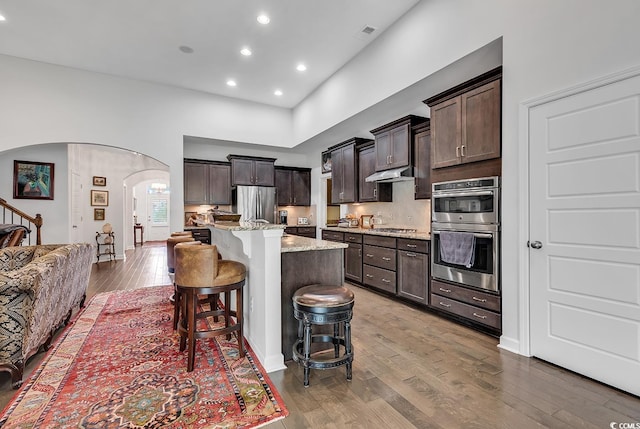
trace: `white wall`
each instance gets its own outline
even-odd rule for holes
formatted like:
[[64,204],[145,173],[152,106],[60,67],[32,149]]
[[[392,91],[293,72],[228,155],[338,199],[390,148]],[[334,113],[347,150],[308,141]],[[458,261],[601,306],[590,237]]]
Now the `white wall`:
[[[502,37],[503,79],[503,343],[516,350],[522,350],[518,304],[518,257],[527,250],[519,236],[518,188],[528,177],[518,164],[521,151],[527,151],[526,142],[519,147],[518,106],[524,100],[640,64],[640,51],[636,46],[640,33],[637,19],[640,14],[640,3],[636,0],[616,0],[610,3],[599,0],[422,0],[416,7],[380,36],[356,58],[324,83],[314,94],[291,111],[172,88],[0,56],[0,151],[45,142],[94,142],[128,148],[155,157],[170,167],[172,187],[172,219],[182,219],[182,193],[177,184],[182,182],[183,135],[287,147],[312,139],[319,143],[308,147],[308,153],[339,142],[323,140],[322,134],[339,124],[348,131],[348,120],[373,105],[388,101],[393,94],[431,76],[450,63]],[[389,120],[399,117],[399,111],[416,109],[415,98],[406,105],[390,103]],[[418,94],[418,102],[434,94]]]

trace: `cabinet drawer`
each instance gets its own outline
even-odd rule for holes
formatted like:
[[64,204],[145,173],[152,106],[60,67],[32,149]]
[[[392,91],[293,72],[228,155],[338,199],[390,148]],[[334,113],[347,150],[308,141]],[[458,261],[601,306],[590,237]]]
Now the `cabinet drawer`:
[[401,238],[397,238],[397,249],[399,249],[416,252],[423,253],[429,253],[429,242],[425,240],[407,239]]
[[322,233],[322,239],[325,240],[340,242],[344,242],[344,233],[342,232],[323,230]]
[[363,258],[363,263],[394,271],[396,270],[396,250],[387,248],[378,247],[374,246],[364,245]]
[[298,231],[298,228],[296,227],[286,227],[284,231],[285,233],[293,235],[297,235]]
[[464,303],[449,299],[435,294],[431,294],[431,306],[438,309],[461,316],[469,320],[497,329],[501,329],[501,317],[499,314]]
[[367,244],[382,247],[396,248],[396,238],[383,236],[369,235],[368,234],[364,236],[364,244]]
[[365,285],[374,287],[395,294],[396,292],[396,273],[393,271],[383,269],[367,265],[363,265],[363,281]]
[[350,233],[344,233],[344,241],[350,243],[356,243],[361,244],[362,242],[362,234]]
[[442,282],[432,279],[431,284],[431,292],[435,294],[471,304],[472,305],[488,309],[497,312],[501,312],[501,300],[500,296],[454,285]]
[[314,238],[316,237],[316,228],[314,227],[297,227],[297,234],[302,236]]

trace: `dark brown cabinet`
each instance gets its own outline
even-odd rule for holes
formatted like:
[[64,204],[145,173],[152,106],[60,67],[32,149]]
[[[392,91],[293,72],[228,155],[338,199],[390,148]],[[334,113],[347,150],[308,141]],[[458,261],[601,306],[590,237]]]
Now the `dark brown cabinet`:
[[431,162],[434,169],[496,158],[500,158],[501,154],[501,67],[487,73],[426,100],[431,110]]
[[455,315],[475,325],[481,325],[495,332],[501,332],[501,299],[499,295],[494,294],[441,281],[432,279],[430,288],[431,292],[430,303],[431,307],[447,313]]
[[311,199],[311,169],[306,169],[286,167],[275,167],[275,185],[277,189],[277,204],[280,206],[309,206]]
[[332,183],[331,202],[335,204],[350,203],[357,202],[357,192],[358,180],[356,158],[356,144],[364,139],[353,138],[331,148],[331,153],[332,167],[331,171]]
[[397,292],[398,296],[426,305],[428,303],[430,274],[429,271],[430,262],[429,255],[429,242],[423,240],[403,239],[398,239],[397,244],[398,253],[397,256]]
[[365,178],[376,172],[376,157],[374,144],[373,140],[368,143],[357,147],[359,180],[358,181],[359,194],[358,202],[392,202],[392,183],[366,182]]
[[402,118],[370,131],[375,136],[375,170],[380,171],[413,165],[412,155],[413,137],[412,127],[427,121],[427,118],[412,115]]
[[345,241],[348,245],[344,253],[345,278],[358,283],[362,282],[363,261],[362,254],[362,234],[349,233],[345,233]]
[[290,235],[296,235],[305,237],[310,238],[316,238],[316,227],[310,226],[306,227],[286,227],[284,232]]
[[365,235],[363,242],[363,284],[389,293],[396,294],[396,238],[383,236]]
[[184,164],[184,204],[228,205],[231,204],[231,167],[229,163],[200,160],[185,159]]
[[275,170],[274,163],[276,159],[271,158],[251,157],[235,155],[230,155],[226,158],[231,162],[231,182],[232,186],[244,185],[253,186],[275,186]]
[[427,122],[415,129],[414,144],[414,166],[415,188],[415,199],[430,199],[432,190],[431,181],[431,138],[429,122]]

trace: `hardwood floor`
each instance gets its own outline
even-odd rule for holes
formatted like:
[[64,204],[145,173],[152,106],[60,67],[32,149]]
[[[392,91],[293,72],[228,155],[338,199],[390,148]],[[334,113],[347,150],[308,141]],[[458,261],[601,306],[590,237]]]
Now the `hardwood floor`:
[[[350,285],[356,296],[352,333],[355,353],[352,382],[346,381],[345,368],[311,372],[310,387],[303,388],[302,369],[292,362],[287,363],[288,369],[269,374],[290,412],[289,416],[268,426],[272,428],[468,428],[541,428],[609,428],[611,422],[626,423],[640,423],[640,399],[545,362],[516,355],[497,348],[497,339],[474,331],[426,312],[393,301],[367,290]],[[168,283],[164,242],[147,244],[127,252],[127,261],[107,262],[93,265],[88,295],[118,289],[122,290]],[[0,373],[0,405],[4,406],[15,392],[11,391],[6,373]],[[43,358],[42,352],[29,361],[27,370],[31,372]]]

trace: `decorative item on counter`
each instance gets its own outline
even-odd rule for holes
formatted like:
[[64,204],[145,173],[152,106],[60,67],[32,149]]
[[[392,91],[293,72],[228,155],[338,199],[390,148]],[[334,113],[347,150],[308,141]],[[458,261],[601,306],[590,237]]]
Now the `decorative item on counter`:
[[307,217],[298,217],[298,222],[297,220],[298,225],[308,225],[309,223],[309,221]]
[[374,216],[372,215],[362,215],[360,218],[360,226],[363,228],[373,228],[374,224],[373,220]]

